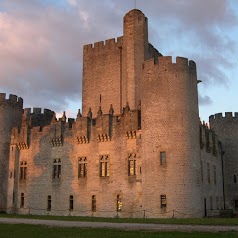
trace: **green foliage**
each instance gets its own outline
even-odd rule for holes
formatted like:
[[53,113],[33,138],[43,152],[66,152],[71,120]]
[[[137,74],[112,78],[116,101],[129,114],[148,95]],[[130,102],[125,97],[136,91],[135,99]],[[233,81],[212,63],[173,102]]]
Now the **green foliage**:
[[0,238],[11,238],[15,237],[34,238],[66,238],[91,238],[95,237],[100,238],[158,238],[196,238],[200,237],[207,238],[233,238],[238,237],[238,233],[232,232],[207,233],[199,232],[160,232],[138,231],[130,231],[111,229],[99,229],[73,228],[53,227],[19,224],[0,224]]

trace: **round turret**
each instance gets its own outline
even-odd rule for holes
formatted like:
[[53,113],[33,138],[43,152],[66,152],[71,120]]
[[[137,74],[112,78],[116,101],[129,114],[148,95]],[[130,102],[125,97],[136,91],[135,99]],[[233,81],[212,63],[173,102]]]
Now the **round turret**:
[[224,184],[225,192],[224,190],[225,200],[225,209],[236,209],[235,204],[238,203],[238,196],[236,178],[238,178],[238,120],[238,112],[234,113],[234,117],[232,112],[226,112],[224,117],[222,113],[218,113],[209,117],[209,121],[211,129],[213,129],[218,136],[219,141],[221,141],[222,145],[222,149],[224,154],[223,156]]
[[0,93],[0,123],[1,127],[0,132],[0,182],[1,180],[0,187],[0,194],[4,196],[0,196],[0,211],[5,211],[6,207],[7,191],[7,183],[8,173],[9,157],[10,149],[11,135],[11,131],[12,127],[16,127],[21,125],[21,122],[23,110],[23,99],[14,95],[10,94],[8,99],[6,99],[6,94],[4,93]]
[[[199,186],[200,174],[200,154],[199,131],[198,98],[197,87],[196,66],[194,62],[182,57],[176,57],[176,63],[172,63],[172,57],[158,57],[158,64],[154,63],[154,59],[145,62],[143,75],[141,108],[142,116],[142,137],[144,166],[145,166],[143,174],[145,183],[143,183],[143,194],[146,194],[145,209],[151,210],[158,214],[161,213],[166,217],[166,211],[175,210],[184,214],[194,213],[202,210],[201,184]],[[175,216],[183,216],[180,213]]]

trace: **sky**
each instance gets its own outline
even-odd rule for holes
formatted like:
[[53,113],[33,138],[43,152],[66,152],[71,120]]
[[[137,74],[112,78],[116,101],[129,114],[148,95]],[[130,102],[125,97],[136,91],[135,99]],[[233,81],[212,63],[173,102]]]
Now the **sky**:
[[[24,107],[39,107],[54,110],[59,116],[65,110],[67,117],[76,117],[77,111],[81,107],[82,73],[82,55],[83,45],[121,36],[123,29],[123,18],[126,13],[135,7],[135,0],[0,0],[0,92],[17,95],[24,98]],[[177,55],[196,61],[198,78],[203,82],[198,85],[199,91],[199,112],[201,120],[208,121],[209,115],[221,112],[234,112],[238,111],[238,55],[238,0],[137,0],[136,5],[149,19],[149,41],[165,56],[173,56],[174,61]]]

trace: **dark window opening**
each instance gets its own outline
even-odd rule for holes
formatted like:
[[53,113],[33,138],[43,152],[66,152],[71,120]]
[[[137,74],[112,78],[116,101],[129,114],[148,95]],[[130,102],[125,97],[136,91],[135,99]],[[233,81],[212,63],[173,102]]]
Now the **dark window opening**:
[[74,200],[72,195],[70,196],[69,205],[69,209],[71,212],[74,208]]
[[122,203],[121,196],[119,195],[117,195],[117,212],[120,212],[122,209]]
[[24,193],[21,193],[21,198],[20,207],[23,208],[24,206]]
[[54,179],[62,177],[61,176],[61,160],[59,159],[55,159],[53,162],[53,177]]
[[167,204],[166,199],[166,195],[161,195],[161,208],[166,208]]
[[94,195],[92,195],[92,212],[96,212],[96,196]]
[[47,211],[51,211],[51,196],[48,196],[47,205]]

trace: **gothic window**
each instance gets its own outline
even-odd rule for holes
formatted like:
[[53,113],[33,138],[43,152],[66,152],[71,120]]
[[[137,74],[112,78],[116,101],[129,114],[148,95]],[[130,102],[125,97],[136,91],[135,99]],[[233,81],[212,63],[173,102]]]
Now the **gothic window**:
[[20,161],[20,180],[26,180],[27,174],[27,162],[25,161]]
[[56,179],[61,177],[61,159],[54,159],[53,162],[53,178]]
[[166,152],[162,151],[164,152],[160,152],[160,165],[166,165]]
[[237,183],[237,179],[235,174],[233,177],[234,183]]
[[69,202],[69,210],[72,211],[73,211],[74,207],[74,200],[73,195],[70,195]]
[[161,204],[161,208],[166,208],[167,204],[166,199],[166,195],[161,195],[161,202],[160,200]]
[[211,164],[207,163],[207,178],[209,185],[210,183],[210,165]]
[[87,173],[87,158],[85,157],[80,157],[78,161],[78,178],[86,177]]
[[47,201],[47,211],[51,211],[51,196],[48,196]]
[[24,206],[24,193],[21,193],[20,207],[23,208]]
[[136,154],[129,154],[128,157],[128,172],[129,176],[130,176],[136,175]]
[[96,196],[94,195],[92,195],[92,212],[96,212]]
[[101,155],[100,158],[100,176],[103,177],[108,177],[109,175],[109,156],[107,155]]
[[121,196],[119,195],[117,195],[117,212],[120,212],[122,209],[122,203]]
[[213,174],[214,172],[214,183],[215,185],[217,181],[216,180],[216,166],[214,166],[214,167],[213,170],[214,168]]

